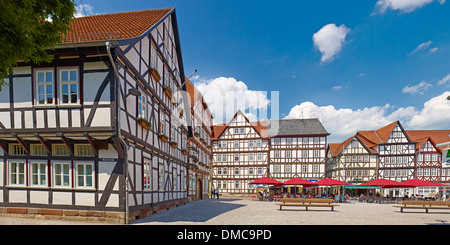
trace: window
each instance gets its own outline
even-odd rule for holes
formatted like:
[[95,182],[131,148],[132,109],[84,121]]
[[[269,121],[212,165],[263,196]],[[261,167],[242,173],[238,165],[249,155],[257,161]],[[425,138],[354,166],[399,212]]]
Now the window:
[[80,156],[91,157],[95,156],[95,154],[91,145],[89,144],[75,144],[75,156]]
[[261,147],[261,140],[259,140],[261,139],[257,140],[257,147]]
[[60,100],[59,104],[75,104],[79,103],[79,95],[78,90],[79,84],[78,73],[78,69],[76,68],[59,68],[59,82]]
[[155,44],[152,41],[151,46],[151,53],[150,66],[151,68],[155,68],[156,70],[157,58],[157,52]]
[[47,186],[47,164],[44,162],[31,162],[30,176],[31,178],[31,186]]
[[93,186],[93,172],[94,174],[93,167],[93,163],[89,162],[80,162],[76,163],[76,175],[77,187],[86,188],[92,188]]
[[280,151],[278,150],[276,151],[275,152],[275,158],[279,158],[280,156]]
[[285,166],[285,172],[290,173],[291,171],[291,166],[292,165],[288,164],[286,165]]
[[53,68],[49,69],[36,69],[35,72],[35,79],[34,77],[35,85],[35,101],[36,105],[41,105],[54,104],[54,88],[53,90],[54,82],[54,74]]
[[315,173],[319,172],[319,167],[316,163],[314,166],[313,164],[313,172],[317,172]]
[[257,160],[260,161],[262,160],[262,153],[257,153]]
[[243,134],[245,133],[245,128],[240,128],[240,133]]
[[52,144],[52,155],[55,156],[70,156],[70,152],[65,144]]
[[287,138],[287,144],[292,144],[292,138]]
[[239,161],[239,153],[235,153],[234,156],[234,161]]
[[8,154],[11,155],[22,155],[20,156],[26,155],[26,150],[21,146],[23,145],[17,144],[9,144]]
[[262,168],[260,167],[258,167],[257,172],[258,175],[261,175],[263,172]]
[[47,154],[47,152],[43,145],[39,144],[30,144],[30,155],[33,156],[46,156]]
[[147,117],[147,107],[146,98],[145,94],[141,92],[141,94],[138,98],[138,117],[146,119]]
[[239,181],[235,181],[235,189],[239,189]]
[[11,160],[9,163],[9,184],[12,185],[25,185],[25,162],[23,161],[15,160]]
[[253,140],[249,140],[249,147],[254,147],[254,141]]
[[255,168],[251,167],[249,169],[249,175],[253,175],[254,173],[254,169]]
[[237,175],[241,174],[240,173],[240,171],[239,167],[236,167],[234,170],[234,174]]
[[280,144],[280,138],[275,138],[275,140],[274,140],[276,145]]
[[236,140],[234,142],[234,148],[239,148],[239,142],[240,141]]
[[303,158],[307,158],[308,156],[308,151],[307,150],[303,150],[302,152]]
[[280,171],[280,165],[279,164],[275,164],[274,166],[273,164],[273,169],[275,173],[279,173]]
[[304,164],[300,167],[302,167],[302,172],[306,173],[307,171],[307,166],[308,165]]
[[159,190],[164,190],[164,164],[162,163],[159,164],[159,170],[158,168],[159,172],[158,181]]
[[70,163],[68,162],[55,162],[53,165],[53,179],[54,181],[53,186],[58,187],[71,187],[70,168]]
[[235,128],[234,131],[235,134],[238,134],[239,133],[239,129],[237,128]]
[[227,142],[225,141],[219,141],[219,148],[227,148]]
[[249,153],[249,161],[254,161],[254,153]]
[[286,158],[291,158],[291,152],[292,151],[288,150],[286,152]]
[[319,157],[319,151],[318,150],[314,150],[314,157]]
[[218,167],[220,168],[217,168],[217,175],[222,175],[222,168]]

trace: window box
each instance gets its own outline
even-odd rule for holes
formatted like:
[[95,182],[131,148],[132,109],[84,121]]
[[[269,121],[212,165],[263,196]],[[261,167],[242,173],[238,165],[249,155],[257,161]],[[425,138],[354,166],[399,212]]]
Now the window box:
[[170,145],[172,148],[176,148],[177,146],[177,142],[173,141],[171,143],[170,141]]
[[152,124],[145,119],[143,118],[138,118],[138,122],[140,126],[141,126],[147,130],[150,130],[152,128]]
[[162,133],[159,137],[162,141],[167,142],[168,142],[168,136],[167,136],[163,134]]
[[163,90],[167,97],[170,99],[172,98],[172,93],[171,89],[167,86],[165,86]]
[[161,80],[161,77],[156,69],[152,68],[150,68],[150,71],[153,78],[158,82]]
[[183,155],[187,155],[188,153],[187,149],[182,149],[181,152]]

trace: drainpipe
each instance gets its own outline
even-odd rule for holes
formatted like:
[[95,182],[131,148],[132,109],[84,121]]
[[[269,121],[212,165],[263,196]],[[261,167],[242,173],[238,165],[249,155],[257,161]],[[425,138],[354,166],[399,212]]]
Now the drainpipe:
[[129,224],[129,214],[128,191],[128,146],[124,140],[120,136],[120,111],[119,94],[118,89],[120,84],[119,81],[119,76],[116,68],[115,63],[111,54],[111,49],[110,51],[111,44],[108,40],[106,43],[107,52],[117,80],[115,88],[116,86],[116,132],[116,136],[119,142],[119,146],[122,146],[124,150],[123,154],[124,164],[124,173],[125,181],[124,185],[125,195],[125,224]]

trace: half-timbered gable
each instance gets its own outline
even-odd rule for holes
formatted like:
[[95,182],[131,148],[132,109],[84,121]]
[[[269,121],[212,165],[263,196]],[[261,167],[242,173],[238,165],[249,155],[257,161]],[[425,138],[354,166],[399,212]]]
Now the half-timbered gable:
[[417,142],[416,149],[416,165],[415,178],[422,179],[422,180],[439,182],[444,183],[448,183],[450,180],[450,167],[442,163],[442,151],[444,147],[437,147],[438,144],[444,143],[450,141],[450,130],[407,130],[406,132],[411,139]]
[[340,144],[330,144],[328,148],[327,172],[327,176],[343,181],[353,183],[357,183],[366,182],[375,179],[377,175],[377,153],[368,146],[368,140],[357,134],[357,135],[351,137]]
[[247,193],[251,189],[248,184],[254,180],[268,175],[269,149],[269,142],[265,128],[265,123],[258,122],[256,123],[250,122],[242,112],[238,111],[227,125],[214,125],[213,156],[212,182],[213,188],[219,188],[221,192],[232,193]]
[[116,212],[116,219],[127,222],[137,217],[143,217],[157,211],[186,202],[186,178],[187,174],[186,157],[181,150],[187,146],[188,129],[186,117],[180,117],[178,108],[188,105],[178,92],[183,91],[184,75],[175,9],[171,8],[99,15],[77,18],[70,24],[73,31],[64,35],[62,44],[56,46],[50,63],[35,64],[21,62],[7,80],[11,84],[0,91],[0,145],[2,150],[0,171],[4,177],[0,187],[0,205],[10,207],[85,210]]
[[278,129],[276,134],[270,136],[270,176],[284,182],[294,177],[306,179],[321,179],[325,177],[325,157],[328,133],[318,119],[283,119],[274,124]]

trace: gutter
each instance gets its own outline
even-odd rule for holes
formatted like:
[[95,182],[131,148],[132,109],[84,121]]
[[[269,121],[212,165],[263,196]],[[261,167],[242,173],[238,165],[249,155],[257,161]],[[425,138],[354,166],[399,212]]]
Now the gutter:
[[[125,195],[125,224],[129,224],[129,213],[128,190],[128,146],[124,140],[120,136],[120,112],[119,93],[116,89],[120,86],[118,81],[119,77],[111,52],[111,43],[112,42],[108,41],[105,43],[110,61],[114,71],[115,77],[117,78],[116,87],[115,85],[116,91],[116,121],[116,136],[120,144],[123,148],[124,149],[123,153],[124,165],[124,173],[125,181],[124,185]],[[118,42],[114,42],[115,45]]]

